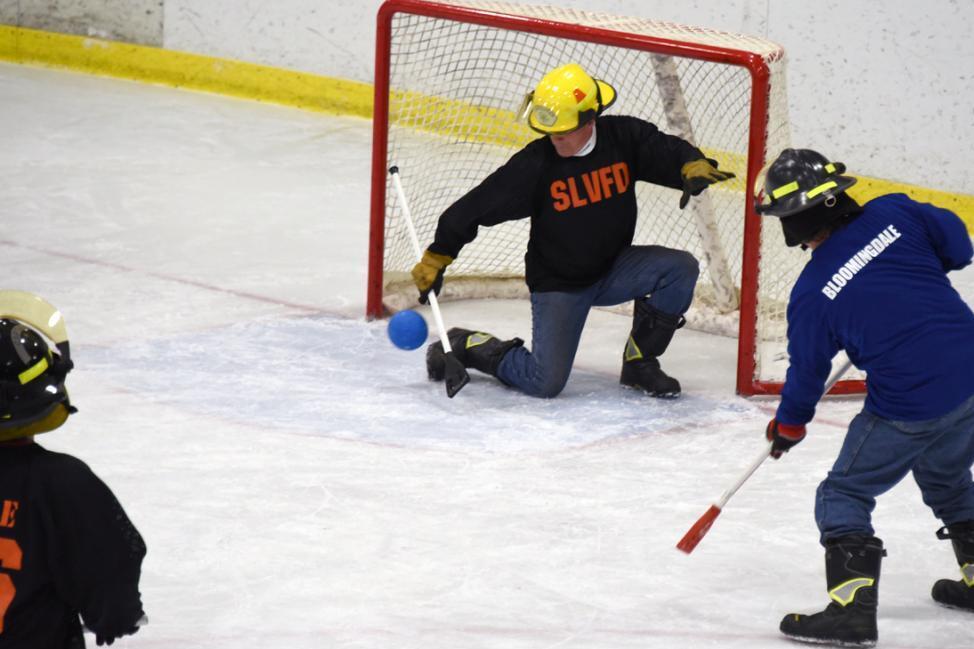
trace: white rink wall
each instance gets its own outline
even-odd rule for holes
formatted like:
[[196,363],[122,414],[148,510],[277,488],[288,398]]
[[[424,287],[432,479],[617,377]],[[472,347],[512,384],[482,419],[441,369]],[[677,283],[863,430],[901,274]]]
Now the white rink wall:
[[[799,0],[562,0],[546,4],[646,17],[763,36],[784,45],[789,54],[789,93],[795,146],[816,148],[849,164],[855,173],[954,192],[974,194],[974,39],[974,4],[966,0],[890,0],[886,2],[823,0],[812,4]],[[67,0],[0,0],[0,23],[126,41],[363,82],[372,81],[375,15],[381,0]]]

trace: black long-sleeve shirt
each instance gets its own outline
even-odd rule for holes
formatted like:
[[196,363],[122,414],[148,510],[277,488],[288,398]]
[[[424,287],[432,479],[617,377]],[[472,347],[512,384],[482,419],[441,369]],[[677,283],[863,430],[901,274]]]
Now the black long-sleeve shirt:
[[450,206],[440,217],[431,251],[456,258],[463,246],[475,238],[479,227],[530,217],[531,225],[526,255],[526,283],[532,292],[575,290],[591,285],[608,272],[619,253],[631,244],[636,228],[637,208],[634,181],[640,180],[676,189],[682,188],[681,167],[687,162],[705,157],[700,151],[679,137],[666,134],[650,123],[631,116],[602,116],[596,120],[596,147],[586,156],[565,158],[558,155],[547,136],[531,142],[478,185]]
[[108,487],[84,463],[73,456],[51,452],[33,442],[23,446],[0,446],[0,649],[73,649],[85,646],[79,614],[85,625],[98,635],[116,637],[131,630],[143,614],[138,586],[145,543]]

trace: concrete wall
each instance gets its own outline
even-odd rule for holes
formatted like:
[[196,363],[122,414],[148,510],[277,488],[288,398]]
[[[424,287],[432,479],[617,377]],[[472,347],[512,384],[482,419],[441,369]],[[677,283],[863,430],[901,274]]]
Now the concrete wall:
[[[549,3],[589,10],[648,17],[764,36],[785,46],[790,58],[789,87],[794,145],[815,148],[846,163],[857,173],[974,195],[974,38],[974,3],[969,0],[888,0],[884,2],[860,0],[695,0],[562,0]],[[105,37],[366,82],[372,79],[375,15],[381,0],[25,0],[0,0],[0,23]]]
[[163,42],[163,18],[164,0],[0,0],[0,24],[23,26],[48,31],[156,46],[161,46]]

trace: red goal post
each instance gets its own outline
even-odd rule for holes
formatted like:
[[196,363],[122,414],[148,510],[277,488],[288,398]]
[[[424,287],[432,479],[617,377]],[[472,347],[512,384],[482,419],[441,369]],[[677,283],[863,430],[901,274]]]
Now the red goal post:
[[[790,144],[783,48],[764,39],[652,20],[561,8],[479,0],[387,0],[379,9],[377,23],[367,314],[372,319],[415,304],[416,292],[408,275],[414,261],[389,184],[388,167],[399,164],[421,242],[431,242],[439,214],[536,135],[515,118],[519,102],[548,69],[573,61],[616,86],[620,97],[611,112],[639,116],[691,141],[737,175],[737,179],[710,188],[684,212],[677,209],[678,192],[639,183],[640,214],[635,243],[654,243],[691,251],[701,262],[701,280],[688,319],[690,327],[738,337],[737,392],[746,395],[779,393],[787,364],[785,348],[785,308],[790,289],[806,258],[802,253],[784,246],[779,227],[763,227],[748,192],[764,163]],[[449,269],[441,299],[527,296],[522,267],[528,226],[521,220],[483,229]],[[862,392],[861,376],[837,384],[832,393]]]

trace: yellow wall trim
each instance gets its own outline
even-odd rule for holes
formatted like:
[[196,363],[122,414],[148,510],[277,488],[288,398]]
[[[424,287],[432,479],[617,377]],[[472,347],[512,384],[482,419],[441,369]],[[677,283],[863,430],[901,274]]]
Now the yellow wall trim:
[[[292,106],[306,110],[372,118],[373,88],[371,84],[158,48],[22,28],[0,25],[0,60],[24,64],[37,64],[203,91]],[[857,175],[859,183],[848,192],[860,202],[888,193],[905,193],[917,200],[936,204],[955,212],[964,220],[970,232],[974,235],[974,195],[954,193]],[[493,115],[491,110],[473,107],[472,118],[481,125],[497,123],[497,129],[488,129],[485,136],[489,141],[506,140],[505,144],[521,145],[535,135],[517,130],[510,132],[511,115]],[[407,94],[394,93],[393,105],[411,104],[429,114],[450,101],[427,98],[418,102],[401,102]],[[404,117],[393,112],[393,121]],[[728,166],[729,160],[722,160],[722,166]]]
[[881,195],[892,193],[905,193],[915,200],[926,203],[931,203],[954,212],[965,222],[969,233],[974,234],[974,196],[965,194],[954,193],[880,179],[856,175],[853,170],[848,174],[855,176],[858,180],[857,184],[848,190],[848,194],[862,204]]
[[222,94],[291,106],[307,110],[372,118],[373,85],[242,62],[144,46],[0,25],[0,60],[24,64],[36,64]]

